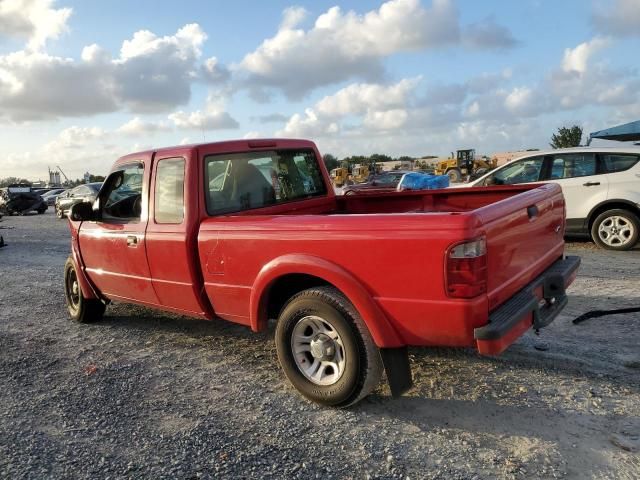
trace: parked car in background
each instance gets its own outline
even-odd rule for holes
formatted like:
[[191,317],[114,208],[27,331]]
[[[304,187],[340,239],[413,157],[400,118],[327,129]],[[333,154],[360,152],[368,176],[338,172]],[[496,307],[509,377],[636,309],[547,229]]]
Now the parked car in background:
[[61,194],[67,190],[63,188],[57,188],[47,191],[46,193],[42,194],[41,195],[43,199],[47,204],[49,206],[54,206],[56,198]]
[[562,188],[566,203],[566,234],[589,235],[597,245],[610,250],[629,250],[638,242],[640,231],[640,147],[583,147],[552,150],[544,152],[538,151],[512,161],[468,184],[472,187],[542,182],[557,182]]
[[383,172],[379,174],[372,175],[367,182],[345,186],[343,189],[343,194],[346,195],[358,193],[364,191],[394,191],[405,173],[410,173],[410,171],[398,170],[392,170],[394,171]]
[[26,184],[14,184],[7,187],[0,189],[0,210],[4,214],[9,215],[20,214],[20,215],[35,211],[39,214],[43,214],[48,207],[38,192],[34,192],[30,185]]
[[94,202],[101,187],[102,183],[98,182],[81,185],[66,191],[58,196],[55,200],[55,206],[56,216],[59,218],[64,218],[68,213],[72,206],[78,203],[85,202]]

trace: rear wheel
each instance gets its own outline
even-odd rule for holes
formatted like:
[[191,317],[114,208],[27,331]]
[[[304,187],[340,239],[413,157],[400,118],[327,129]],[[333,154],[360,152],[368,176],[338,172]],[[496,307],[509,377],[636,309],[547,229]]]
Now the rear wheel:
[[450,182],[455,183],[460,182],[462,178],[462,175],[459,169],[450,169],[447,173],[448,177],[449,175]]
[[324,405],[342,407],[353,405],[369,394],[379,382],[382,374],[382,363],[379,350],[374,343],[364,322],[349,301],[337,289],[330,287],[318,287],[303,291],[291,298],[279,315],[275,336],[278,358],[287,377],[296,389],[309,399]]
[[70,256],[65,264],[64,275],[64,281],[65,295],[68,311],[73,320],[80,323],[87,323],[100,320],[105,312],[105,305],[100,300],[84,298],[82,291],[79,285],[78,276],[74,263]]
[[38,209],[37,212],[39,214],[44,214],[46,210],[46,208],[44,209],[40,208],[42,209]]
[[613,250],[628,250],[634,247],[638,240],[640,233],[640,221],[637,216],[628,210],[620,209],[613,209],[604,212],[597,216],[593,224],[591,230],[591,235],[595,243],[603,248]]

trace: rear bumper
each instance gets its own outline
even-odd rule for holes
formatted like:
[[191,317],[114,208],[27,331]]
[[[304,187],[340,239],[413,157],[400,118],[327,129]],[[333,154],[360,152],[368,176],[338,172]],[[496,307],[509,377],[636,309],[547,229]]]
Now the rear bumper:
[[567,303],[566,288],[574,281],[580,262],[580,257],[570,256],[563,259],[558,260],[540,275],[502,305],[491,313],[487,325],[474,329],[474,336],[479,353],[486,355],[498,355],[530,328],[539,329],[549,325],[564,307]]

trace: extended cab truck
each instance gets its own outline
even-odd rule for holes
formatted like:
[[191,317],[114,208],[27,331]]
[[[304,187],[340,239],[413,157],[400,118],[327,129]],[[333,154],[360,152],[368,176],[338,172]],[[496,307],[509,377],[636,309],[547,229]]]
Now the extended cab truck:
[[550,184],[401,192],[336,197],[316,145],[304,140],[243,140],[162,149],[124,156],[117,161],[94,202],[73,205],[69,219],[72,235],[72,254],[65,267],[65,292],[71,318],[84,322],[100,319],[110,301],[131,302],[209,320],[219,318],[251,327],[255,331],[265,330],[269,319],[277,319],[275,338],[279,360],[288,379],[303,395],[324,405],[347,406],[359,401],[378,384],[384,367],[393,395],[402,394],[412,383],[406,346],[475,347],[482,354],[497,355],[530,328],[543,328],[567,304],[565,289],[575,277],[580,258],[564,256],[564,200],[559,186]]

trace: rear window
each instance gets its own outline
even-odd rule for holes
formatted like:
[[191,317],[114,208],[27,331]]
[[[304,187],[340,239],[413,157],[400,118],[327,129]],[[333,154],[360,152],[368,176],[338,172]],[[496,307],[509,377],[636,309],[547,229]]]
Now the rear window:
[[601,155],[603,166],[603,168],[606,173],[611,173],[624,171],[629,169],[635,165],[639,160],[640,156],[636,155],[614,154],[603,154]]
[[163,159],[158,162],[157,168],[155,190],[155,219],[157,223],[168,224],[181,224],[184,218],[184,174],[185,160],[181,158],[173,158],[171,159]]
[[326,189],[315,154],[310,148],[301,150],[285,150],[254,152],[245,152],[232,154],[212,155],[205,157],[205,173],[207,196],[207,210],[210,215],[237,212],[326,194]]

